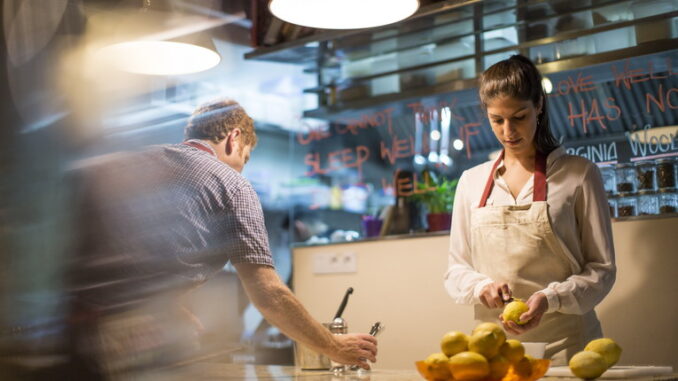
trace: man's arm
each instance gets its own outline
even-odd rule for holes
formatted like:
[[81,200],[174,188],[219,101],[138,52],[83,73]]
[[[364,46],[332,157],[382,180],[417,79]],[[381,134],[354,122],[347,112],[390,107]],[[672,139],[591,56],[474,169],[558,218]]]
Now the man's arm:
[[277,327],[284,333],[291,338],[302,343],[316,351],[325,354],[336,362],[352,365],[358,365],[369,370],[368,360],[376,363],[377,342],[375,338],[366,334],[333,335],[324,327],[313,319],[290,290],[282,282],[273,268],[268,266],[243,263],[234,264],[246,292],[252,302],[268,321]]

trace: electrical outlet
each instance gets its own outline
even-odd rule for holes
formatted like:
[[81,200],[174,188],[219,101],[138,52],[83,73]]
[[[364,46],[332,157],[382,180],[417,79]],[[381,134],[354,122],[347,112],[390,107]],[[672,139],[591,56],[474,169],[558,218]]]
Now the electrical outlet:
[[352,273],[357,271],[357,258],[355,253],[349,252],[343,252],[341,253],[315,253],[313,259],[313,273],[318,274],[345,273]]

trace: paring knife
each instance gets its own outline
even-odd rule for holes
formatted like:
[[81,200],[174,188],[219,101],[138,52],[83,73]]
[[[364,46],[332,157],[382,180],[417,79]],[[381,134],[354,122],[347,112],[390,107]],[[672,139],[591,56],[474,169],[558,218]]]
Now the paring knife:
[[369,332],[369,334],[376,337],[381,331],[384,327],[385,326],[382,326],[380,322],[376,322],[371,328]]

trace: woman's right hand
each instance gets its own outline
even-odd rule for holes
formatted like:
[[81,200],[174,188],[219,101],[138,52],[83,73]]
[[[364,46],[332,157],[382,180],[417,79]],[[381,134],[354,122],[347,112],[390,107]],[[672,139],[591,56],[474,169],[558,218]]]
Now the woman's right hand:
[[495,308],[502,308],[507,301],[511,298],[512,292],[507,283],[499,282],[494,282],[487,285],[482,289],[479,297],[482,304],[487,307],[492,309]]

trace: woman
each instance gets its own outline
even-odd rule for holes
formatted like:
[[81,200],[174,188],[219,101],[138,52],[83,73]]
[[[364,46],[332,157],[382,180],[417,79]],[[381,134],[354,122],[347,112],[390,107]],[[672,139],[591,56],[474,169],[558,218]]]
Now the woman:
[[[504,149],[498,158],[465,171],[462,175],[457,188],[453,211],[449,265],[445,278],[446,290],[457,303],[474,304],[476,320],[501,322],[509,335],[526,342],[548,342],[545,355],[561,366],[591,339],[602,336],[600,324],[593,309],[611,289],[615,279],[614,251],[608,205],[598,168],[585,158],[566,154],[550,131],[546,104],[547,99],[541,85],[541,74],[530,60],[520,55],[515,55],[490,67],[480,78],[479,94],[494,134]],[[500,319],[503,306],[512,297],[524,299],[530,309],[519,317],[524,325]]]

